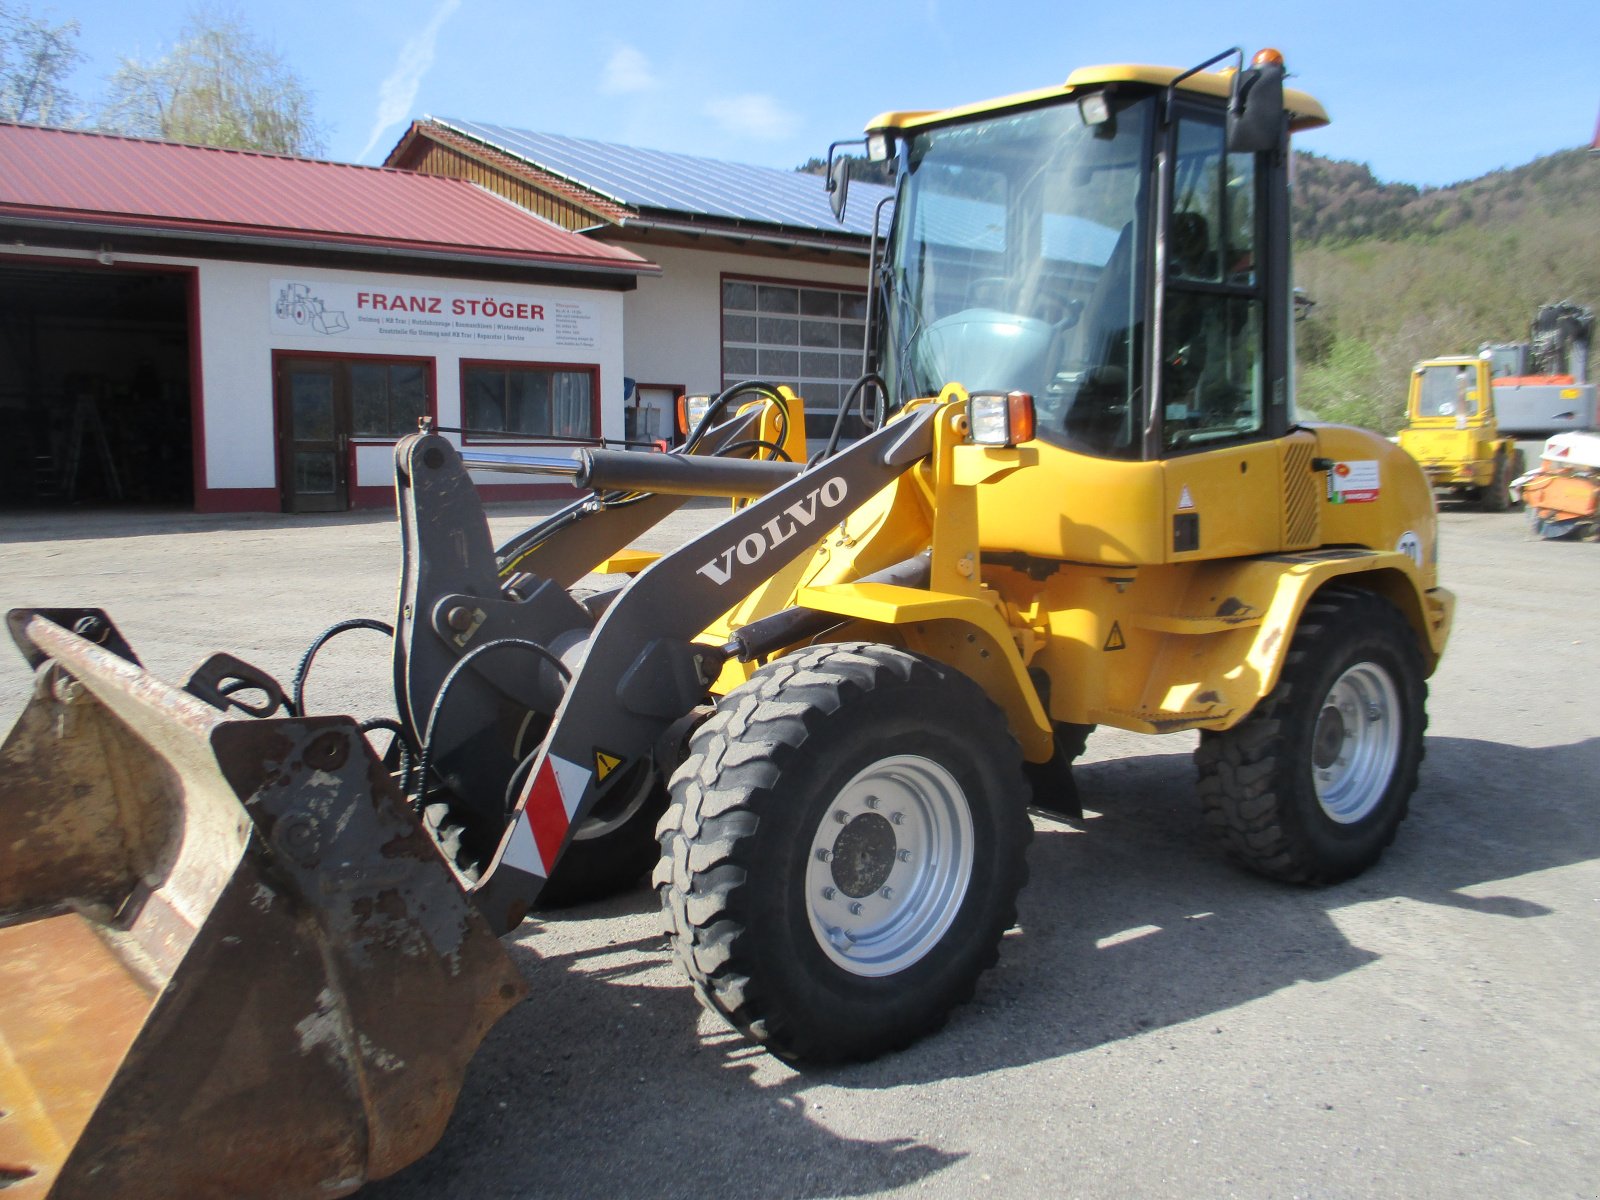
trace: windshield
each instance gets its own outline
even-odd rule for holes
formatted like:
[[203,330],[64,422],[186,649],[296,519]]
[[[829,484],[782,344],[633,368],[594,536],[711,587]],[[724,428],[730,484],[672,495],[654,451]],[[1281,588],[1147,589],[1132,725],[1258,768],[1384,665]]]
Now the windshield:
[[922,132],[909,139],[887,288],[888,335],[884,340],[885,373],[898,400],[934,395],[947,383],[959,382],[970,391],[1023,390],[1034,395],[1041,435],[1102,454],[1137,456],[1139,422],[1130,399],[1138,390],[1142,300],[1137,265],[1143,237],[1145,136],[1151,103],[1147,98],[1122,105],[1103,124],[1087,125],[1072,102]]
[[1464,365],[1436,365],[1421,368],[1417,407],[1417,417],[1455,417],[1459,420],[1477,415],[1479,399],[1475,369]]

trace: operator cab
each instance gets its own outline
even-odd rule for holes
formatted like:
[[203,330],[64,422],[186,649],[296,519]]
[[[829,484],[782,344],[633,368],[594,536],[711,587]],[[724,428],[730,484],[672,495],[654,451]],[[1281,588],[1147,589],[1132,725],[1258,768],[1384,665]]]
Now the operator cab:
[[1487,386],[1493,360],[1486,354],[1478,358],[1434,360],[1418,364],[1414,369],[1415,382],[1411,392],[1410,420],[1425,425],[1451,425],[1461,429],[1481,426],[1493,420],[1492,389]]
[[[1258,109],[1274,106],[1264,127],[1229,138],[1232,78],[1203,71],[1190,72],[1136,66],[1075,71],[1064,86],[948,113],[886,114],[870,128],[898,157],[897,204],[890,245],[879,275],[876,348],[892,406],[933,394],[955,380],[970,391],[1026,392],[1034,398],[1038,437],[1072,451],[1105,459],[1148,460],[1244,441],[1281,436],[1293,422],[1288,401],[1290,294],[1286,256],[1259,253],[1286,219],[1287,129],[1324,124],[1321,106],[1299,93],[1265,96]],[[1281,64],[1269,61],[1273,87],[1281,87]]]

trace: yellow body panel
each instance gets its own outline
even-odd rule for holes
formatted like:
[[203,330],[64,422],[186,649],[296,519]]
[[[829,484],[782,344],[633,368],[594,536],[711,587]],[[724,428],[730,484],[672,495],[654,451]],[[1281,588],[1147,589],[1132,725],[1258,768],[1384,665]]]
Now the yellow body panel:
[[[1319,454],[1333,464],[1324,476],[1320,517],[1322,545],[1353,546],[1378,551],[1397,551],[1413,546],[1422,588],[1437,587],[1437,517],[1428,481],[1403,449],[1367,430],[1349,426],[1318,424],[1308,426],[1316,434]],[[1378,482],[1377,494],[1369,499],[1342,485],[1337,472],[1342,464],[1352,469],[1342,480],[1358,479],[1365,463],[1374,463]]]
[[[1304,426],[1287,437],[1148,463],[1091,458],[1038,440],[1010,449],[965,442],[965,392],[952,384],[936,403],[943,406],[932,455],[819,541],[815,554],[778,575],[704,635],[712,643],[744,624],[793,604],[837,615],[845,622],[831,637],[884,639],[932,655],[975,677],[1003,709],[1031,762],[1049,757],[1049,721],[1106,724],[1141,732],[1226,728],[1242,719],[1275,685],[1292,632],[1313,592],[1336,578],[1383,594],[1410,620],[1431,671],[1447,637],[1454,599],[1436,585],[1436,524],[1428,482],[1404,451],[1367,430],[1331,425]],[[930,590],[855,581],[927,548],[931,555]],[[1187,512],[1197,517],[1198,547],[1174,550],[1175,520]],[[747,679],[757,666],[730,661],[713,690],[723,693]],[[1046,715],[1028,670],[1041,668],[1054,681]]]
[[[1282,438],[1146,463],[1092,458],[1039,440],[1006,449],[968,444],[964,390],[951,384],[933,404],[939,406],[931,455],[820,539],[812,556],[779,573],[701,638],[716,645],[749,621],[794,605],[836,615],[841,621],[826,638],[883,640],[928,654],[972,676],[1005,712],[1029,762],[1045,762],[1052,750],[1052,723],[1104,724],[1141,732],[1228,728],[1242,720],[1276,684],[1295,628],[1315,591],[1333,582],[1381,593],[1410,621],[1430,672],[1444,650],[1454,599],[1436,584],[1436,520],[1428,481],[1404,450],[1366,430],[1332,425],[1303,426]],[[925,551],[931,557],[926,590],[859,580]],[[757,665],[729,662],[713,690],[722,694],[746,680]],[[1046,713],[1033,676],[1042,670],[1052,681]],[[1185,528],[1194,530],[1195,545],[1178,544]]]
[[[1074,69],[1064,84],[1040,88],[942,110],[907,110],[882,113],[867,124],[866,130],[912,130],[922,127],[1063,98],[1112,83],[1127,83],[1168,86],[1183,72],[1182,68],[1129,64],[1113,64]],[[1302,91],[1284,88],[1284,103],[1290,118],[1290,129],[1298,131],[1327,125],[1328,115],[1319,101]],[[1178,83],[1179,90],[1221,97],[1231,94],[1231,72],[1199,72]]]
[[1280,448],[1273,440],[1223,448],[1165,461],[1163,529],[1172,527],[1174,516],[1192,517],[1200,534],[1194,550],[1169,549],[1165,557],[1173,562],[1256,554],[1280,549],[1283,544],[1283,481]]
[[661,557],[660,553],[629,548],[617,552],[601,562],[594,569],[595,574],[618,574],[633,575],[638,574]]
[[1311,594],[1334,578],[1386,595],[1412,622],[1431,669],[1442,651],[1454,602],[1448,591],[1423,589],[1422,574],[1407,555],[1356,550],[1324,550],[1142,568],[1125,573],[1084,566],[1067,566],[1038,584],[1013,571],[998,587],[1013,602],[1031,599],[1020,611],[1045,625],[1048,633],[1031,665],[1072,686],[1051,689],[1052,720],[1110,725],[1139,732],[1167,732],[1189,728],[1224,729],[1238,722],[1275,686],[1290,637]]
[[1091,458],[1042,441],[1027,446],[1039,455],[1035,466],[986,485],[978,516],[979,543],[985,551],[1000,550],[1021,552],[1042,558],[1124,565],[1162,561],[1167,540],[1166,464]]
[[1018,687],[1017,681],[1026,677],[1026,666],[1012,626],[1003,617],[993,596],[954,595],[877,583],[857,583],[802,588],[797,598],[799,605],[877,625],[895,627],[905,645],[956,665],[979,682],[1003,709],[1028,761],[1048,761],[1052,752],[1052,728],[1033,687]]

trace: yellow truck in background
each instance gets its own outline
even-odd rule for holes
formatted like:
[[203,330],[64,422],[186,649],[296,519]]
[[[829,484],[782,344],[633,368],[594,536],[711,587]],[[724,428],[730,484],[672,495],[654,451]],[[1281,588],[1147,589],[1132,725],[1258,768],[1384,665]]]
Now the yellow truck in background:
[[1491,360],[1486,356],[1461,356],[1426,360],[1413,367],[1407,403],[1408,425],[1399,433],[1398,443],[1422,467],[1434,489],[1459,498],[1476,500],[1485,511],[1504,511],[1513,504],[1510,482],[1524,472],[1524,457],[1512,438],[1499,435],[1491,379]]

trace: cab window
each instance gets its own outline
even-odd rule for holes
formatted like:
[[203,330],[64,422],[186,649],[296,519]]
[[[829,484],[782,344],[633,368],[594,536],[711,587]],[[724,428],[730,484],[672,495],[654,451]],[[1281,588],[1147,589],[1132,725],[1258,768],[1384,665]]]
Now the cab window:
[[1163,447],[1170,452],[1262,436],[1266,428],[1263,304],[1255,254],[1257,231],[1256,177],[1254,155],[1226,153],[1221,118],[1197,114],[1179,119],[1174,144],[1171,197],[1166,236],[1161,376]]
[[1478,399],[1475,370],[1466,366],[1437,365],[1421,368],[1417,410],[1418,417],[1468,417],[1476,415]]

